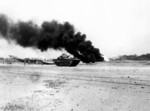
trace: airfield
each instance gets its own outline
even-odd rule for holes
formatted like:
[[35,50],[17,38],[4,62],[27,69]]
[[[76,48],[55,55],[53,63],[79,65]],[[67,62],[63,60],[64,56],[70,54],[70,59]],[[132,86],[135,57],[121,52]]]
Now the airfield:
[[141,62],[133,61],[112,61],[110,62],[103,62],[91,64],[80,64],[76,67],[60,67],[53,65],[26,65],[18,63],[12,64],[6,64],[0,63],[0,111],[150,111],[150,61],[139,61]]

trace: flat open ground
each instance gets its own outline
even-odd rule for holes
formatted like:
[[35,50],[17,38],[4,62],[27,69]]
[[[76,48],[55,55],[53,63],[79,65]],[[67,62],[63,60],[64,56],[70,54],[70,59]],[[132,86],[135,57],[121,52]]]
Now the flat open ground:
[[54,65],[49,66],[33,65],[13,64],[8,65],[6,64],[0,64],[0,111],[150,111],[150,64],[147,62],[112,62],[108,63],[98,63],[90,65],[81,65],[81,64],[76,67],[58,67]]

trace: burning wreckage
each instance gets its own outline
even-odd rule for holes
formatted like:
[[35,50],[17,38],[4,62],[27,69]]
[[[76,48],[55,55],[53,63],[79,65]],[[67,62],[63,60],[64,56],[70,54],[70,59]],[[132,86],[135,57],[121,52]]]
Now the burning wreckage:
[[9,55],[11,59],[15,60],[16,61],[21,62],[25,64],[38,64],[47,65],[51,65],[56,64],[58,66],[74,66],[79,65],[77,64],[81,61],[79,59],[75,58],[73,58],[65,54],[62,54],[61,56],[56,59],[52,59],[51,62],[40,60],[42,59],[31,59],[27,58],[23,59],[10,55]]
[[55,63],[49,62],[47,62],[40,59],[31,59],[27,58],[23,59],[10,55],[9,56],[10,58],[19,62],[21,62],[25,64],[38,64],[47,65],[51,65]]
[[[104,59],[98,48],[95,48],[90,40],[86,40],[86,36],[85,34],[81,34],[81,32],[76,32],[74,26],[72,25],[68,22],[60,23],[54,20],[50,22],[47,21],[43,22],[41,26],[39,26],[33,22],[32,21],[26,22],[20,21],[16,23],[13,22],[10,18],[5,15],[1,14],[0,17],[0,31],[1,37],[5,39],[10,42],[14,42],[19,45],[23,47],[29,47],[38,49],[42,51],[47,51],[47,49],[51,48],[56,50],[60,50],[64,49],[65,50],[76,58],[78,59],[71,59],[77,63],[79,60],[85,63],[92,63],[102,61],[104,61]],[[55,64],[61,63],[60,59],[61,60],[63,61],[65,60],[63,59],[57,58],[59,59],[54,60]],[[72,61],[68,59],[65,59],[66,60]]]

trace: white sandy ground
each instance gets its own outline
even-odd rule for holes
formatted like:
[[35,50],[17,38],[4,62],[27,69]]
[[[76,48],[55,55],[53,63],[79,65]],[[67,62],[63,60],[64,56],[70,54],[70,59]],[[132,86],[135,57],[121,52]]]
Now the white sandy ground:
[[108,63],[101,65],[97,64],[91,65],[80,65],[76,67],[66,67],[31,65],[26,66],[14,64],[9,65],[1,64],[0,67],[0,111],[150,111],[150,66],[135,65],[128,63],[124,65],[116,65]]

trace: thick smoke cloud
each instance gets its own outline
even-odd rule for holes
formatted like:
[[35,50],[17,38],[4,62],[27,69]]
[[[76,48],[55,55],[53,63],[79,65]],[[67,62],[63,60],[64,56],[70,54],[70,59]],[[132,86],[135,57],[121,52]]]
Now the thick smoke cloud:
[[4,38],[9,41],[13,41],[23,47],[31,47],[40,49],[41,51],[45,51],[49,48],[52,48],[58,50],[64,49],[75,57],[79,58],[82,61],[86,63],[101,61],[103,61],[104,60],[98,48],[96,48],[93,46],[91,41],[87,40],[86,41],[86,36],[85,34],[81,34],[81,32],[75,32],[74,26],[67,22],[63,23],[64,24],[59,23],[56,21],[46,22],[48,21],[43,22],[41,26],[39,26],[31,21],[26,22],[20,21],[16,23],[13,23],[11,19],[10,19],[5,15],[0,15],[0,33],[2,36]]

